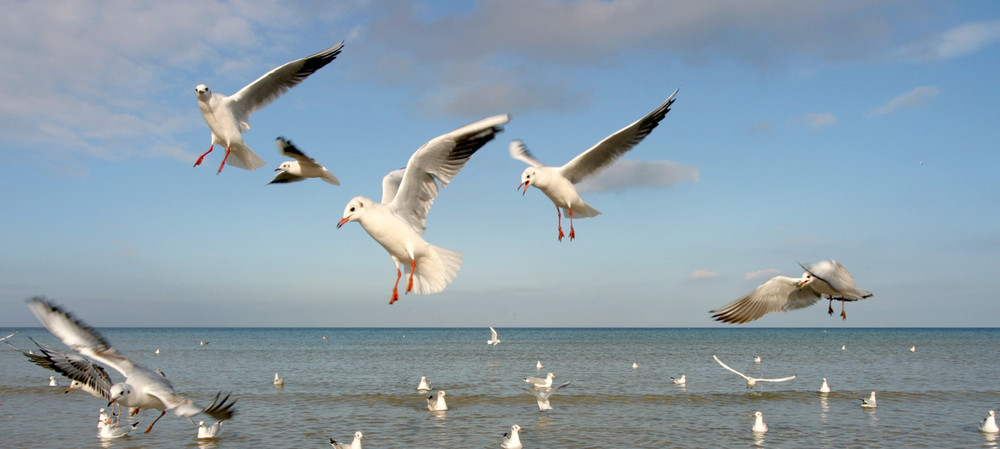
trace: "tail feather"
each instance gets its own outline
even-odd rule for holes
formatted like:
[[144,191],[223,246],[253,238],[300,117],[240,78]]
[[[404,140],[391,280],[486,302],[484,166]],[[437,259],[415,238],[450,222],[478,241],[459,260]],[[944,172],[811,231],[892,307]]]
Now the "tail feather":
[[337,177],[330,172],[328,171],[324,171],[321,176],[321,179],[333,185],[335,185],[339,186],[340,182]]
[[462,262],[462,257],[460,253],[431,245],[431,252],[418,260],[416,270],[414,274],[413,293],[423,295],[437,293],[443,290],[452,282],[459,272]]
[[231,166],[248,170],[254,170],[264,166],[266,162],[244,143],[240,142],[233,142],[230,146],[231,153],[226,160],[226,164]]
[[[593,217],[601,214],[601,212],[592,207],[588,204],[582,201],[573,205],[572,210],[573,218],[584,218]],[[563,214],[567,217],[569,217],[570,212],[567,208],[563,208]]]

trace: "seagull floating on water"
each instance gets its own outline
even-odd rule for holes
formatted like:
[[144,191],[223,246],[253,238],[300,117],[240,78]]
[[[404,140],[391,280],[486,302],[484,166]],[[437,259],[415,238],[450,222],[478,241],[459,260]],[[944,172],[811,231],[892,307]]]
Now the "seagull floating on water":
[[532,388],[548,388],[552,386],[555,375],[550,371],[544,378],[532,377],[525,377],[524,381],[530,384]]
[[330,438],[330,445],[337,449],[361,449],[361,440],[365,438],[361,431],[354,432],[354,437],[352,443],[348,445],[336,442],[333,438]]
[[217,421],[210,426],[206,426],[204,421],[199,421],[197,432],[197,439],[210,439],[217,438],[222,434],[222,429],[223,421]]
[[444,411],[449,410],[445,400],[446,392],[443,390],[439,390],[436,395],[432,395],[427,398],[427,406],[428,410],[433,411]]
[[541,361],[540,360],[536,362],[536,369],[542,369],[544,367]]
[[28,307],[43,326],[64,343],[80,354],[115,369],[127,379],[123,382],[106,386],[102,380],[94,378],[93,370],[83,369],[70,363],[64,365],[54,364],[54,368],[65,370],[64,375],[95,387],[109,388],[100,395],[109,398],[109,404],[117,403],[125,407],[151,408],[161,410],[161,414],[144,432],[149,432],[158,420],[169,410],[180,416],[189,417],[202,412],[220,420],[230,419],[235,413],[233,409],[234,401],[228,401],[229,395],[222,397],[218,393],[208,407],[200,407],[186,397],[175,392],[171,383],[165,377],[122,356],[97,332],[47,300],[36,297],[28,300]]
[[519,437],[519,431],[525,430],[521,426],[514,424],[511,428],[509,434],[505,433],[502,440],[501,447],[503,449],[522,449],[522,444]]
[[713,319],[723,322],[738,324],[753,321],[771,312],[782,312],[811,306],[821,299],[823,295],[827,295],[830,302],[829,314],[833,315],[832,300],[842,301],[842,319],[847,319],[843,304],[849,301],[856,301],[873,296],[871,292],[856,287],[852,276],[841,264],[832,259],[802,266],[805,271],[800,278],[792,278],[784,276],[773,277],[740,299],[709,312],[714,314]]
[[685,385],[687,381],[686,379],[686,375],[683,374],[678,378],[671,377],[672,380],[674,384],[679,385]]
[[419,391],[428,391],[432,389],[430,384],[428,380],[427,380],[425,376],[421,376],[417,389]]
[[1000,427],[997,425],[995,417],[995,410],[989,410],[987,416],[983,420],[978,427],[979,431],[985,433],[1000,433]]
[[909,349],[910,352],[915,352],[916,350],[915,346],[911,346]]
[[57,381],[54,376],[49,376],[49,381],[48,386],[54,387],[58,387],[59,385]]
[[527,387],[525,389],[534,395],[540,411],[547,411],[552,409],[549,399],[554,393],[560,389],[570,385],[570,381],[562,384],[546,388],[539,388]]
[[431,294],[444,290],[455,278],[461,266],[462,257],[460,253],[431,245],[420,236],[425,232],[427,214],[440,188],[445,186],[458,174],[474,153],[495,137],[509,119],[509,115],[497,115],[476,122],[435,138],[422,146],[411,156],[405,168],[391,172],[383,178],[383,195],[380,203],[360,195],[350,200],[337,227],[353,221],[358,221],[368,234],[388,251],[398,269],[390,304],[398,300],[398,284],[402,275],[401,266],[409,269],[406,293]]
[[754,423],[751,430],[756,433],[763,433],[768,431],[768,426],[764,423],[761,411],[758,411],[753,414],[754,419]]
[[754,356],[753,359],[754,363],[758,364],[761,363],[761,357],[757,356]]
[[100,429],[104,426],[105,422],[109,421],[109,417],[106,412],[105,408],[100,408],[99,413],[99,418],[97,424],[97,428]]
[[677,91],[675,90],[668,99],[644,117],[605,138],[561,167],[546,166],[533,156],[519,139],[510,142],[509,151],[511,157],[531,165],[523,171],[518,189],[523,188],[525,194],[530,186],[534,186],[542,191],[556,206],[558,218],[558,241],[565,237],[560,223],[564,210],[570,221],[570,240],[576,239],[572,220],[576,217],[584,218],[597,216],[601,213],[583,201],[574,185],[598,173],[615,162],[619,157],[639,144],[659,123],[669,111]]
[[868,398],[863,398],[861,405],[862,407],[873,408],[877,407],[876,392],[872,391]]
[[274,379],[273,380],[273,384],[276,386],[283,387],[284,385],[284,379],[280,378],[278,373],[275,373]]
[[487,343],[494,346],[499,344],[501,341],[498,337],[497,331],[491,326],[489,327],[491,336]]
[[791,380],[797,377],[794,375],[786,377],[773,379],[750,377],[730,367],[724,363],[714,354],[713,357],[722,367],[744,378],[745,379],[747,388],[753,388],[759,382],[782,382]]
[[226,153],[217,172],[218,174],[226,164],[253,171],[266,163],[244,143],[242,134],[250,129],[249,118],[252,113],[266,106],[290,89],[333,60],[341,52],[343,41],[333,46],[310,56],[289,62],[272,70],[230,96],[214,93],[203,83],[195,87],[198,104],[203,116],[211,131],[211,144],[209,149],[197,159],[194,166],[200,165],[204,157],[213,150],[215,144],[225,145]]
[[827,378],[823,378],[822,383],[819,389],[818,390],[819,393],[829,393],[831,390],[827,382]]
[[100,439],[115,439],[125,437],[139,425],[139,421],[132,424],[120,427],[111,426],[111,420],[108,418],[100,428],[99,435]]
[[281,171],[267,184],[286,183],[291,183],[301,181],[310,178],[319,178],[330,184],[336,185],[340,185],[339,180],[329,171],[325,167],[306,155],[289,141],[282,137],[277,137],[276,143],[280,152],[287,157],[290,157],[296,160],[283,162],[275,171]]

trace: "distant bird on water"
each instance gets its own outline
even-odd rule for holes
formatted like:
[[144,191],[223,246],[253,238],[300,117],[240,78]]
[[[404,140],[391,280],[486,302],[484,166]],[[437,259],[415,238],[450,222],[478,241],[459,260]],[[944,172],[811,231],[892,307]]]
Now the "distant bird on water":
[[427,398],[427,406],[428,410],[433,411],[444,411],[449,410],[445,399],[446,393],[444,390],[439,390],[436,395],[432,395]]
[[989,410],[987,416],[982,421],[978,427],[979,431],[985,433],[1000,433],[1000,427],[997,425],[995,417],[995,410]]
[[753,414],[754,419],[754,423],[751,428],[752,432],[759,433],[763,433],[768,431],[768,426],[764,423],[761,411],[758,411]]
[[273,378],[273,383],[275,386],[282,387],[284,386],[284,379],[280,377],[279,378],[279,373],[275,373],[274,380]]
[[425,376],[421,376],[420,380],[418,384],[417,389],[419,391],[427,391],[431,390],[431,386],[429,382]]
[[827,378],[822,378],[822,383],[819,389],[818,390],[819,393],[829,393],[831,390],[827,382]]
[[868,408],[873,408],[877,407],[876,391],[872,391],[868,398],[863,398],[860,406]]
[[358,431],[353,434],[355,435],[351,444],[344,444],[336,442],[333,438],[330,438],[330,445],[337,449],[362,449],[361,440],[365,438],[361,431]]

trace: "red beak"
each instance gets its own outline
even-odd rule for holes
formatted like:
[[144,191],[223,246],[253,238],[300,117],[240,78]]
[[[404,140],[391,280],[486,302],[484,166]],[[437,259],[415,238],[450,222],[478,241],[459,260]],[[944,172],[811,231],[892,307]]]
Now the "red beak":
[[522,186],[523,188],[524,186],[524,192],[522,192],[522,195],[526,194],[530,182],[529,181],[525,181],[520,184],[517,189],[520,190]]
[[345,224],[349,222],[350,218],[350,216],[342,218],[338,223],[337,226],[338,229],[344,225]]

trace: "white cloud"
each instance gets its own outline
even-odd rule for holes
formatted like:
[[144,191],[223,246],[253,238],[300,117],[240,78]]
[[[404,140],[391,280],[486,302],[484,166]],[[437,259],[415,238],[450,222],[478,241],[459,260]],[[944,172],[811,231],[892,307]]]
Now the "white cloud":
[[780,270],[774,269],[766,269],[753,272],[747,272],[743,279],[745,281],[762,279],[769,278],[779,275],[781,273]]
[[591,178],[579,184],[578,190],[582,192],[595,191],[622,191],[631,189],[648,187],[659,188],[667,188],[679,182],[697,182],[699,178],[698,167],[685,165],[670,161],[642,161],[627,159],[621,159]]
[[836,118],[831,112],[825,112],[821,113],[808,113],[800,117],[794,118],[789,120],[789,124],[800,124],[808,126],[812,128],[820,128],[834,126],[837,122]]
[[932,86],[920,86],[908,92],[898,96],[887,103],[873,110],[869,115],[878,115],[889,114],[899,109],[913,108],[923,105],[926,100],[939,94],[940,90],[936,87]]
[[720,276],[720,273],[706,270],[699,269],[694,271],[687,276],[687,280],[703,280],[716,278]]
[[1000,20],[992,20],[967,23],[952,28],[924,40],[901,47],[897,52],[905,59],[920,61],[942,61],[974,53],[985,47],[1000,41]]

